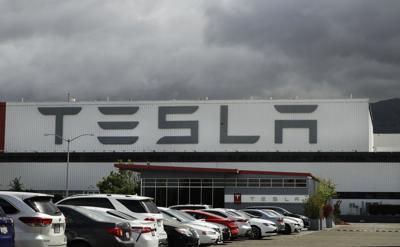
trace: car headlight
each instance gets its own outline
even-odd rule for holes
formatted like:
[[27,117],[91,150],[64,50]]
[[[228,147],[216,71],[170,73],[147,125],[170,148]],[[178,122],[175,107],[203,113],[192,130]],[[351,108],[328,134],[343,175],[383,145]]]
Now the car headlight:
[[189,237],[193,235],[193,234],[189,229],[183,228],[176,228],[175,230],[179,233],[181,234]]
[[263,225],[268,226],[269,226],[271,225],[267,223],[263,223]]

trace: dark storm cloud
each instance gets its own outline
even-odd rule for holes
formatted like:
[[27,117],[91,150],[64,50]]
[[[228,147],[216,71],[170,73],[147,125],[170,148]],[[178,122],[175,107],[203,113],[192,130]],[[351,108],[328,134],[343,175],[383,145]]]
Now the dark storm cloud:
[[[237,1],[233,4],[217,4],[210,7],[207,11],[208,23],[205,34],[207,42],[220,46],[243,46],[263,54],[268,60],[272,60],[271,53],[275,54],[279,57],[286,57],[283,62],[278,59],[275,63],[286,67],[283,71],[275,72],[287,81],[296,80],[293,86],[301,92],[305,92],[305,87],[316,88],[326,87],[341,94],[352,93],[358,96],[377,98],[398,96],[400,92],[400,26],[395,23],[400,23],[400,16],[398,12],[400,5],[400,1],[368,1],[364,0],[352,1],[306,1]],[[264,85],[269,86],[275,82],[284,84],[288,82],[273,79]]]
[[28,100],[64,100],[68,91],[80,100],[104,100],[108,96],[113,100],[197,99],[207,96],[212,99],[269,98],[292,98],[296,96],[303,98],[327,98],[346,97],[351,93],[356,97],[368,97],[375,99],[394,97],[400,95],[400,30],[399,1],[354,1],[251,1],[247,0],[221,1],[196,1],[178,0],[172,1],[142,0],[123,1],[87,0],[56,1],[52,0],[23,1],[0,1],[0,100],[17,100],[22,97]]

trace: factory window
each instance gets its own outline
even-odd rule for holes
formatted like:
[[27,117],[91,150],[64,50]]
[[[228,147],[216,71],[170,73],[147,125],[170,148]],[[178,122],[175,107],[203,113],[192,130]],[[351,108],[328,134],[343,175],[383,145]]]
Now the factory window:
[[247,179],[237,179],[237,187],[247,187],[247,186],[248,182],[247,184]]
[[271,187],[271,179],[260,179],[260,187]]
[[236,179],[234,178],[229,178],[225,179],[225,186],[230,187],[235,187],[236,185]]
[[249,179],[248,182],[248,186],[251,187],[260,187],[260,179]]
[[284,187],[291,187],[289,188],[295,187],[295,180],[293,179],[284,179]]
[[295,186],[295,187],[299,187],[303,188],[307,187],[307,184],[306,179],[296,179]]
[[283,179],[272,179],[272,187],[283,187]]
[[307,188],[307,180],[303,179],[285,178],[286,179],[278,178],[212,178],[173,178],[169,179],[161,178],[154,179],[144,178],[142,182],[144,188],[166,188],[164,187],[173,188],[213,188],[220,187],[218,188],[231,187],[241,187],[264,188]]

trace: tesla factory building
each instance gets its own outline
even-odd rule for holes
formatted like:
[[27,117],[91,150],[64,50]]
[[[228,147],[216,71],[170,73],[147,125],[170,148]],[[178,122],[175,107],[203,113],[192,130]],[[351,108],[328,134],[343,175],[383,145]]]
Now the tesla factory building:
[[[68,180],[70,193],[98,193],[97,182],[117,168],[134,170],[140,173],[141,194],[153,197],[159,206],[188,203],[198,203],[240,208],[253,204],[279,204],[299,212],[303,201],[314,191],[320,179],[331,179],[336,185],[338,199],[342,200],[341,209],[343,214],[361,214],[369,203],[400,204],[400,146],[388,146],[384,135],[378,135],[379,143],[375,141],[368,99],[340,99],[336,100],[227,100],[86,102],[0,103],[0,190],[7,190],[11,180],[18,177],[26,189],[56,194],[64,194]],[[398,136],[392,135],[386,139],[398,144]],[[67,155],[70,159],[67,166]]]

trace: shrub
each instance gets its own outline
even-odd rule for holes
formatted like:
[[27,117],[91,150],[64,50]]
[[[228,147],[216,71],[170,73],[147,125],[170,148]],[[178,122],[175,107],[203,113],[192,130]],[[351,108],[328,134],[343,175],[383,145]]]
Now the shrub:
[[305,201],[304,206],[304,214],[311,219],[316,219],[321,218],[321,207],[322,203],[321,199],[318,194],[313,194],[315,195],[312,195]]
[[328,203],[324,205],[323,208],[323,216],[326,218],[331,217],[333,212],[333,208],[331,204]]

